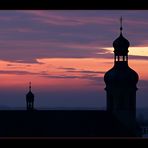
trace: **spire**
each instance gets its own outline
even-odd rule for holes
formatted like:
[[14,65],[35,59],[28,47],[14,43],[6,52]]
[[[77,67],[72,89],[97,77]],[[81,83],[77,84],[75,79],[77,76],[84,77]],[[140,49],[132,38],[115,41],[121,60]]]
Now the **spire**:
[[122,15],[120,18],[120,32],[122,35],[122,29],[123,31],[122,24]]
[[121,15],[120,20],[120,34],[118,38],[114,40],[113,44],[114,50],[115,55],[120,56],[127,56],[128,50],[128,48],[130,45],[129,41],[122,35],[122,29],[123,31],[122,22],[123,20]]
[[31,82],[29,82],[29,91],[31,91]]

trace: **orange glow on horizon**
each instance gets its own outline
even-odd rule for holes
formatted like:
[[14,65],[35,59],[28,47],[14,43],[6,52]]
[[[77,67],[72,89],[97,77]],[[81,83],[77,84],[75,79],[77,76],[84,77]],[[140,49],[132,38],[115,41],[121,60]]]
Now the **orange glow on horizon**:
[[[129,47],[129,51],[128,55],[141,56],[148,56],[148,47]],[[109,53],[112,53],[114,49],[113,47],[106,47],[102,49],[107,49]]]
[[[37,89],[49,88],[50,90],[63,89],[82,89],[86,89],[91,87],[91,89],[98,89],[103,90],[104,84],[103,80],[104,72],[108,71],[109,69],[113,67],[113,59],[97,58],[44,58],[42,59],[37,59],[38,63],[22,63],[12,62],[0,60],[0,77],[1,81],[0,86],[1,88],[8,87],[13,87],[17,88],[21,87],[26,88],[28,84],[29,81],[32,81],[33,86]],[[147,80],[148,78],[147,69],[148,61],[146,60],[138,60],[130,59],[130,56],[129,59],[129,66],[133,69],[138,73],[141,80]],[[96,77],[101,78],[98,80],[94,80],[90,78]],[[94,81],[98,81],[95,84]]]

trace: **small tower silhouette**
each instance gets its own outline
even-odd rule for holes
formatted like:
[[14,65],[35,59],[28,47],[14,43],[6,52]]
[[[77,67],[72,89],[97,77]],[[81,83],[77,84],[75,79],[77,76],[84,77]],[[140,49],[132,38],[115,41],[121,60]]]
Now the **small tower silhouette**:
[[123,37],[122,32],[123,28],[122,27],[122,16],[120,19],[121,26],[120,27],[120,36],[113,42],[114,52],[114,66],[109,71],[105,73],[104,80],[106,84],[106,88],[105,89],[107,93],[107,111],[111,112],[114,115],[128,128],[133,131],[135,131],[136,125],[136,93],[137,89],[136,85],[138,81],[138,74],[128,66],[128,48],[130,45],[129,41]]
[[29,82],[29,91],[26,95],[27,111],[28,110],[33,110],[34,108],[34,95],[31,91],[31,82]]

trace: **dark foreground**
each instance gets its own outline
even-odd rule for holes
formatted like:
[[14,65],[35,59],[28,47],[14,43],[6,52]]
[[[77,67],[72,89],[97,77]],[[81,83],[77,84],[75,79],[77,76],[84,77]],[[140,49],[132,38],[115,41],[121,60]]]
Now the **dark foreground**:
[[109,113],[105,111],[91,110],[58,110],[38,111],[40,110],[26,111],[11,110],[7,111],[0,111],[0,137],[129,137],[133,135],[123,126]]

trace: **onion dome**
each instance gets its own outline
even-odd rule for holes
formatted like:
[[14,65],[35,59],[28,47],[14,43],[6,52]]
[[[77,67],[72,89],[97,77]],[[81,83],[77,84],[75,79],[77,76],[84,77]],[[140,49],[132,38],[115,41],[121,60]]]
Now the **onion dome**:
[[121,63],[120,65],[116,66],[115,66],[111,69],[105,73],[104,78],[105,84],[106,82],[106,89],[111,86],[129,87],[132,86],[131,88],[137,89],[136,86],[137,83],[139,78],[137,73],[132,69],[129,67],[124,65],[123,67]]
[[123,36],[121,32],[120,35],[113,43],[114,51],[114,53],[117,55],[127,55],[128,51],[128,48],[130,45],[129,41],[125,38]]
[[116,55],[127,55],[128,51],[128,48],[130,45],[129,41],[125,38],[123,37],[122,32],[123,28],[122,27],[122,16],[120,20],[121,25],[120,30],[120,36],[113,42],[114,52]]

